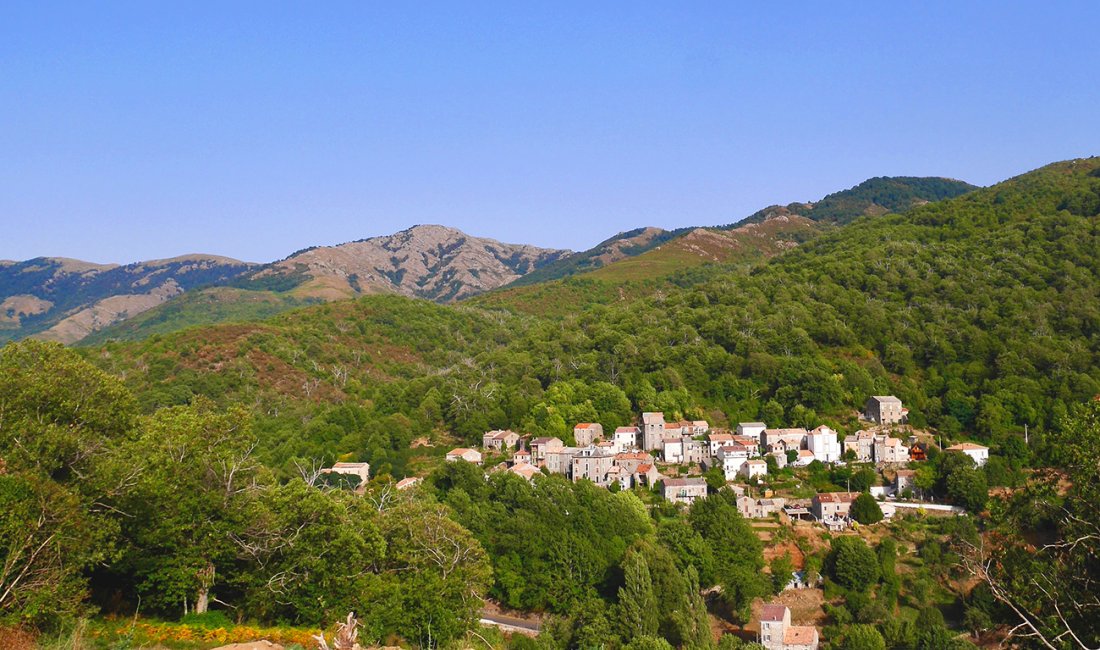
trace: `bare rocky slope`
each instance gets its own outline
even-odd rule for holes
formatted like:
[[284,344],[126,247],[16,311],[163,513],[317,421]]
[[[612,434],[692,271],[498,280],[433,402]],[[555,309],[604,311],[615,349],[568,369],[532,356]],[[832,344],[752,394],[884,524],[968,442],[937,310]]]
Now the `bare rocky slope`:
[[209,255],[188,255],[169,259],[135,263],[127,265],[97,264],[64,258],[37,258],[21,262],[0,262],[0,341],[30,336],[67,343],[78,341],[91,333],[157,306],[190,289],[206,285],[226,283],[251,270],[255,265],[227,258]]
[[[250,319],[317,300],[336,300],[372,293],[394,293],[446,303],[508,284],[533,270],[572,254],[566,251],[511,244],[470,236],[453,228],[422,224],[394,234],[337,245],[308,248],[275,263],[260,265],[207,255],[197,255],[126,265],[103,265],[62,258],[38,258],[22,262],[0,261],[0,342],[30,336],[73,344],[99,332],[91,340],[100,340],[140,313],[144,329],[166,330],[234,318]],[[180,302],[172,299],[196,293],[204,298]],[[120,331],[120,337],[131,338],[141,334]]]
[[310,248],[268,266],[252,275],[251,280],[262,283],[289,280],[296,284],[292,292],[299,297],[332,300],[374,293],[394,293],[441,302],[450,302],[505,285],[547,264],[569,256],[572,252],[524,245],[502,243],[491,239],[470,236],[456,229],[437,225],[418,225],[392,235],[376,237],[339,245]]

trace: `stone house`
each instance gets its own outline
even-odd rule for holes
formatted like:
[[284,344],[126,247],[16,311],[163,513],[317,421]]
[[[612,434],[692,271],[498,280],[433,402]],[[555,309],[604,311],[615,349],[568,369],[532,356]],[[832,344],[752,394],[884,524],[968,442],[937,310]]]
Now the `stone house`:
[[815,495],[812,500],[811,511],[814,517],[820,521],[832,518],[848,518],[852,503],[860,494],[855,492],[835,492],[833,493],[820,493]]
[[790,611],[786,606],[779,604],[765,604],[762,609],[759,624],[758,642],[768,650],[817,650],[820,642],[818,633],[816,628],[811,626],[791,626]]
[[568,477],[572,477],[572,463],[573,457],[577,455],[580,450],[575,447],[558,447],[550,449],[545,452],[545,457],[542,463],[550,473],[562,474]]
[[658,450],[662,448],[665,429],[665,425],[664,414],[660,412],[644,412],[642,415],[642,434],[643,438],[642,445],[643,450],[647,451]]
[[446,454],[446,461],[453,462],[460,460],[479,465],[482,461],[482,454],[477,450],[465,448],[456,448]]
[[793,464],[796,466],[806,466],[816,460],[814,452],[807,449],[800,449],[796,458]]
[[698,477],[692,478],[670,478],[664,480],[663,491],[665,499],[674,503],[683,503],[689,505],[699,498],[704,498],[707,493],[707,485],[705,479]]
[[737,508],[743,517],[751,519],[758,519],[767,518],[781,511],[786,503],[785,499],[779,498],[774,498],[756,499],[746,496],[742,496],[737,499]]
[[397,490],[402,491],[409,489],[420,483],[423,480],[419,477],[406,477],[397,482],[395,486]]
[[546,459],[546,453],[551,450],[560,449],[564,446],[561,439],[554,437],[538,437],[530,441],[530,451],[532,455],[532,462],[536,464]]
[[859,462],[871,462],[874,458],[874,443],[875,437],[873,433],[869,431],[862,431],[846,436],[843,444],[844,448],[843,453],[847,453],[849,450],[853,451],[856,457]]
[[767,464],[765,461],[758,459],[748,459],[742,466],[740,470],[741,475],[750,480],[767,474]]
[[494,430],[483,434],[483,448],[488,450],[503,451],[513,449],[520,440],[519,434],[509,430]]
[[320,470],[326,474],[338,474],[359,477],[359,486],[366,484],[369,480],[369,464],[364,462],[337,462],[331,468]]
[[886,435],[878,435],[874,437],[874,458],[877,463],[905,463],[909,461],[909,449],[903,445],[900,439],[891,437]]
[[663,442],[663,458],[666,463],[696,463],[703,462],[707,456],[708,447],[703,442],[694,440],[690,435],[682,435],[675,437],[666,437]]
[[780,428],[778,429],[767,429],[761,434],[760,443],[763,447],[769,451],[783,450],[781,451],[797,450],[805,447],[808,435],[808,431],[803,428]]
[[584,447],[594,444],[598,439],[602,439],[603,435],[603,428],[601,424],[595,423],[579,423],[574,428],[574,436],[575,442],[578,447]]
[[583,479],[587,479],[598,485],[608,487],[608,474],[614,465],[615,455],[597,447],[590,446],[579,450],[571,459],[572,466],[570,475],[574,482]]
[[866,403],[863,416],[867,420],[882,425],[898,424],[904,422],[907,411],[903,408],[901,400],[894,396],[871,396]]
[[734,436],[727,432],[711,432],[708,437],[708,441],[710,456],[717,457],[720,449],[727,445],[733,444],[734,440]]
[[755,436],[748,436],[734,435],[733,442],[744,446],[748,449],[750,458],[760,457],[760,440],[759,435]]
[[641,465],[653,463],[653,458],[648,453],[642,452],[622,452],[614,455],[614,464],[622,469],[626,474],[634,474]]
[[759,441],[761,436],[767,428],[766,424],[762,422],[743,422],[738,424],[736,431],[737,435],[754,438]]
[[731,481],[735,479],[742,467],[749,459],[749,452],[747,448],[742,445],[736,444],[730,444],[718,450],[717,461],[717,466],[721,467],[726,481]]
[[907,489],[912,491],[916,489],[915,480],[916,470],[898,470],[895,477],[894,486],[895,494],[900,495]]
[[529,481],[533,479],[535,475],[541,474],[541,470],[537,467],[529,463],[524,462],[512,465],[509,469],[511,472]]

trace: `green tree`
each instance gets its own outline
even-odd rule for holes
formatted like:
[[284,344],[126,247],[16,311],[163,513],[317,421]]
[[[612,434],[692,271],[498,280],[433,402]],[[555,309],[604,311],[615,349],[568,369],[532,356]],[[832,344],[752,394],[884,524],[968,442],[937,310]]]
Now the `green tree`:
[[847,650],[886,650],[886,645],[883,636],[874,626],[861,624],[849,626],[844,632],[844,643],[843,647]]
[[85,612],[84,598],[88,592],[84,571],[106,558],[106,543],[110,534],[90,516],[77,496],[56,483],[28,472],[16,474],[0,474],[0,623],[47,628],[53,628]]
[[722,587],[723,598],[732,610],[744,619],[748,617],[748,609],[753,599],[769,593],[770,589],[761,571],[764,565],[761,542],[736,508],[736,496],[730,490],[722,490],[694,503],[688,515],[689,522],[708,545],[714,559],[714,571],[716,580]]
[[398,606],[378,615],[387,618],[387,627],[403,637],[426,647],[433,647],[453,641],[475,625],[484,599],[492,582],[492,569],[486,553],[470,532],[452,520],[446,507],[422,501],[409,501],[383,511],[379,525],[388,549],[381,567],[389,582],[387,590]]
[[856,591],[866,591],[879,579],[879,566],[874,553],[861,538],[853,536],[841,536],[832,541],[830,553],[828,557],[828,567],[830,575],[838,584]]
[[979,513],[984,510],[988,499],[988,484],[984,473],[976,468],[967,466],[960,466],[953,469],[946,477],[946,495],[954,503],[973,513]]
[[791,581],[794,568],[793,562],[789,554],[785,553],[784,555],[778,556],[771,561],[770,568],[771,583],[773,593],[778,594],[782,592]]
[[851,518],[861,524],[873,524],[882,521],[884,515],[876,499],[868,492],[862,492],[853,502],[850,511]]
[[651,636],[656,634],[658,629],[658,613],[650,571],[644,554],[637,550],[633,549],[626,554],[622,566],[625,581],[618,593],[618,607],[621,636],[628,639],[634,636]]
[[233,580],[237,568],[235,547],[228,541],[239,535],[247,525],[246,512],[261,469],[252,456],[253,444],[248,413],[240,409],[221,411],[208,401],[199,398],[192,405],[161,409],[140,424],[141,435],[128,452],[133,466],[143,468],[123,506],[132,516],[124,520],[125,551],[117,566],[133,577],[144,605],[155,612],[205,613],[218,585]]

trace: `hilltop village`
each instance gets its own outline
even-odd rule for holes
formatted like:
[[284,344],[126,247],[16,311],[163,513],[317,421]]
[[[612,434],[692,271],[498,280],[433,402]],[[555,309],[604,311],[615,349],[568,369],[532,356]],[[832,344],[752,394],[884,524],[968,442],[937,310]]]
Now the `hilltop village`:
[[[965,507],[924,498],[917,470],[932,452],[945,451],[966,457],[965,465],[980,469],[989,459],[989,447],[966,441],[939,449],[930,435],[907,426],[908,411],[896,396],[870,396],[859,418],[860,429],[844,437],[828,426],[774,428],[763,422],[741,422],[733,430],[713,428],[705,420],[669,421],[662,412],[642,412],[636,425],[605,431],[600,423],[584,422],[574,425],[571,441],[555,437],[534,437],[509,430],[485,431],[480,448],[455,447],[444,456],[447,463],[466,463],[483,467],[486,474],[510,472],[530,482],[540,475],[559,474],[574,482],[587,481],[612,491],[640,490],[675,508],[686,508],[716,490],[731,490],[736,496],[737,509],[745,519],[807,522],[833,533],[906,515],[965,515]],[[768,650],[817,650],[821,641],[817,627],[792,625],[790,609],[781,603],[764,604],[755,618],[757,642]],[[863,468],[858,480],[844,491],[815,491],[807,497],[804,481],[789,489],[789,478],[851,465]],[[368,463],[338,463],[325,472],[346,475],[363,487],[369,479]],[[820,577],[808,581],[804,571],[792,571],[787,590],[816,586]],[[408,477],[394,483],[398,491],[420,484],[420,477]],[[873,477],[865,474],[873,466]]]

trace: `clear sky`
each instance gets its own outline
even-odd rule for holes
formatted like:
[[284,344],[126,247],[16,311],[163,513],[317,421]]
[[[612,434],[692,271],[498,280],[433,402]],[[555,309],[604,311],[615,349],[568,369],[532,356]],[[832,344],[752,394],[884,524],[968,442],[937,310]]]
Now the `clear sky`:
[[768,204],[814,199],[877,175],[940,175],[986,185],[1053,161],[1100,153],[1100,2],[514,2],[133,2],[5,2],[0,9],[0,258],[23,259],[47,254],[118,263],[204,251],[258,262],[280,258],[299,248],[387,234],[418,223],[440,223],[511,242],[582,250],[619,231],[641,226],[715,225],[739,219]]

